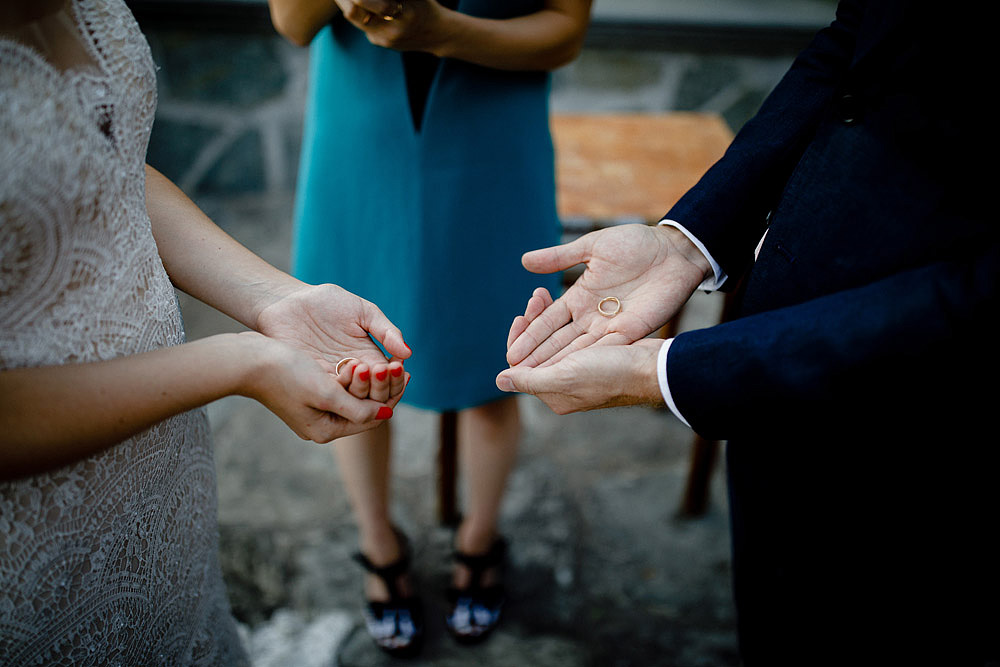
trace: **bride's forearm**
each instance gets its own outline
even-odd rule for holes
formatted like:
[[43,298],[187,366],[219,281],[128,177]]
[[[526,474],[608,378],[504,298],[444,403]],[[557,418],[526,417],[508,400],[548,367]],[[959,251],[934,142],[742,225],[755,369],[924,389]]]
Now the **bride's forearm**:
[[0,479],[9,479],[57,467],[86,457],[143,430],[164,419],[230,394],[247,393],[251,380],[265,361],[255,348],[254,334],[224,334],[177,346],[101,362],[0,371]]
[[209,219],[179,188],[152,167],[146,166],[146,203],[159,253],[169,276],[176,287],[226,314],[248,327],[255,330],[258,313],[264,308],[280,298],[304,286],[301,282],[266,262],[230,236]]

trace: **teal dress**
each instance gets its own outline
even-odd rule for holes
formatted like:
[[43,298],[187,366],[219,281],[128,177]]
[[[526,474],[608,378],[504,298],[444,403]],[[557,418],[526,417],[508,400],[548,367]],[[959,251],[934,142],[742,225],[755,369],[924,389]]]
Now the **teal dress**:
[[[555,294],[559,277],[532,275],[521,266],[520,256],[528,250],[558,244],[561,234],[556,212],[553,146],[548,123],[549,74],[542,72],[504,72],[449,59],[403,63],[414,56],[371,45],[362,32],[340,18],[319,33],[311,45],[310,81],[296,203],[292,261],[294,275],[309,283],[332,282],[375,303],[401,330],[414,355],[405,364],[413,378],[403,397],[410,405],[435,410],[455,410],[482,404],[506,396],[495,387],[495,375],[505,367],[506,339],[512,318],[521,313],[535,286],[546,286]],[[458,5],[464,13],[495,18],[523,15],[538,10],[539,2],[469,0]]]

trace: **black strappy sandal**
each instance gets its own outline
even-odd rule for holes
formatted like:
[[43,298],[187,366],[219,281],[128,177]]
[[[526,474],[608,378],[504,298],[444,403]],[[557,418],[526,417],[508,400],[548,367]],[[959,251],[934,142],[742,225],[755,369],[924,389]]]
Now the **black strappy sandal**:
[[460,643],[473,644],[484,640],[499,623],[506,597],[503,583],[498,583],[488,586],[482,586],[483,576],[487,570],[498,568],[501,581],[506,561],[507,542],[500,536],[485,554],[479,555],[466,554],[456,550],[452,555],[455,561],[470,570],[470,585],[465,588],[449,587],[446,593],[449,605],[449,610],[446,616],[446,625],[451,635]]
[[352,556],[366,571],[380,578],[384,583],[389,593],[389,600],[384,602],[368,600],[364,610],[364,617],[367,630],[379,648],[396,657],[412,657],[419,653],[423,643],[425,626],[423,616],[422,604],[418,596],[403,597],[400,593],[398,582],[400,577],[409,573],[411,557],[409,543],[405,535],[397,531],[402,555],[394,562],[382,567],[377,567],[362,553],[357,553]]

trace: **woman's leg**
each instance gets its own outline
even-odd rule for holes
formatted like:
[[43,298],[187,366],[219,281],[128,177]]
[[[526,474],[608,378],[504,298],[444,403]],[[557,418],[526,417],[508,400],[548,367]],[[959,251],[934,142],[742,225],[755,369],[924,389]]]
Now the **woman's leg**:
[[[342,479],[347,491],[359,532],[360,551],[376,566],[384,566],[400,558],[400,544],[394,531],[389,512],[390,459],[391,455],[390,442],[391,434],[390,425],[387,423],[374,429],[334,441],[331,446],[336,458]],[[366,574],[365,591],[367,599],[375,601],[385,601],[389,599],[388,592],[383,582],[372,574]],[[410,594],[409,582],[402,581],[399,588],[404,596]]]
[[[463,519],[458,531],[456,547],[465,554],[484,554],[490,549],[498,534],[497,524],[500,507],[507,479],[515,463],[520,439],[520,420],[516,396],[460,411],[458,423],[459,466],[465,490]],[[454,572],[453,584],[461,589],[469,585],[469,572],[464,566],[457,565]],[[492,572],[488,572],[481,583],[488,585],[494,582]]]

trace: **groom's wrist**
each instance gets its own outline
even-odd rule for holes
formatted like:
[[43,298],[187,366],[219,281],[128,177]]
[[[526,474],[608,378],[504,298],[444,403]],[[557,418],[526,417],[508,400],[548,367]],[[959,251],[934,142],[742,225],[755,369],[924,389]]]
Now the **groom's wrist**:
[[637,403],[658,407],[664,406],[664,398],[660,388],[659,374],[657,368],[660,339],[646,338],[629,346],[642,352],[635,356],[631,376],[633,380],[632,385]]
[[658,351],[656,363],[656,369],[659,389],[664,403],[681,422],[690,427],[690,425],[679,411],[673,399],[668,380],[667,369],[667,361],[669,350],[674,339],[670,338],[663,341]]
[[699,270],[700,281],[696,288],[701,290],[712,291],[719,289],[728,277],[702,242],[682,225],[674,220],[664,219],[658,223],[657,228],[663,232],[674,250]]

